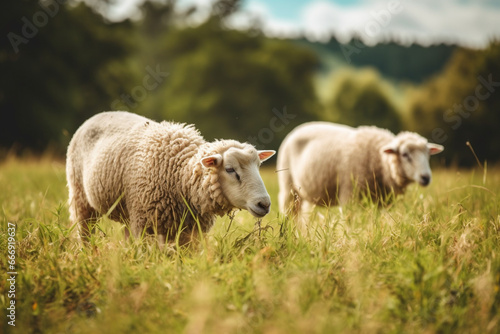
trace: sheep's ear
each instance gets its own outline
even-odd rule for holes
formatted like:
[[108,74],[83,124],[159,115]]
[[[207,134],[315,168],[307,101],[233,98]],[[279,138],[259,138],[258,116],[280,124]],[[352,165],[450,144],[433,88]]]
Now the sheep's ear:
[[428,143],[427,146],[429,150],[430,155],[434,155],[439,153],[443,151],[444,150],[444,146],[437,144],[432,143]]
[[276,152],[277,151],[271,150],[260,150],[256,153],[258,153],[259,158],[261,162],[263,162],[267,160],[273,156]]
[[219,154],[215,154],[217,155],[213,155],[205,157],[200,160],[200,162],[205,168],[216,167],[220,166],[222,163],[222,156]]
[[381,152],[389,154],[397,154],[398,152],[398,150],[397,146],[394,145],[394,143],[389,143],[381,148]]

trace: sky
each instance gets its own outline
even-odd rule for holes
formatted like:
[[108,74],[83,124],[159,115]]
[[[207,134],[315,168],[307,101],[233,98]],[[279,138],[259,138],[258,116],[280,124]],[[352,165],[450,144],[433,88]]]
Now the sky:
[[[401,43],[410,44],[414,42],[426,45],[436,43],[454,43],[469,47],[480,48],[485,47],[492,38],[500,38],[500,0],[294,0],[244,0],[242,9],[228,19],[227,23],[230,27],[245,29],[258,21],[266,35],[277,37],[294,37],[302,34],[311,40],[327,42],[333,33],[341,42],[348,42],[353,35],[360,36],[366,44],[372,44],[396,37]],[[134,15],[137,5],[144,0],[121,0],[110,14],[111,18],[118,19]],[[195,4],[202,9],[196,19],[203,20],[203,9],[208,10],[214,0],[179,0],[180,8]]]

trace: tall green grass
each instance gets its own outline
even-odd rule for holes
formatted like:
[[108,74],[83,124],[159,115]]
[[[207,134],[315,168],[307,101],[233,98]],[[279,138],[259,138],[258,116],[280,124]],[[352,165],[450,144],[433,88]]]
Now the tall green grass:
[[[88,246],[81,243],[68,219],[64,164],[45,159],[41,161],[8,161],[0,165],[0,259],[1,263],[0,286],[1,329],[5,332],[32,333],[274,333],[446,333],[454,332],[495,333],[500,332],[500,169],[490,169],[483,183],[483,172],[436,170],[429,188],[412,186],[388,208],[382,208],[365,201],[344,207],[342,215],[337,208],[319,209],[312,215],[307,233],[297,233],[293,219],[277,214],[277,178],[272,168],[261,171],[273,203],[272,212],[263,219],[260,230],[255,230],[255,219],[245,212],[238,212],[232,222],[228,217],[221,218],[206,236],[206,242],[187,248],[169,248],[162,251],[152,242],[124,242],[124,225],[106,220],[100,222],[100,228]],[[7,325],[7,240],[7,222],[16,222],[17,228],[16,328]]]

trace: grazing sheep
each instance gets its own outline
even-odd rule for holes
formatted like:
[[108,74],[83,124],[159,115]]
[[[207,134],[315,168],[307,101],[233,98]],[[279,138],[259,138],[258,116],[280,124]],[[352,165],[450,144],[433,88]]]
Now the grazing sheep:
[[[187,243],[198,230],[194,216],[198,219],[202,232],[206,231],[213,225],[216,215],[223,216],[234,208],[247,209],[254,217],[264,217],[269,211],[271,202],[258,170],[261,163],[273,155],[275,151],[257,151],[253,146],[232,140],[206,142],[192,125],[164,122],[159,123],[128,112],[103,112],[92,117],[79,128],[70,142],[67,153],[67,177],[69,192],[70,217],[73,222],[79,222],[81,235],[88,238],[97,217],[110,212],[110,218],[128,223],[131,233],[138,238],[144,230],[149,234],[157,233],[160,244],[164,244],[166,240],[173,241],[181,228],[180,243]],[[130,234],[126,228],[126,238]]]
[[279,206],[282,213],[290,209],[295,213],[313,205],[343,205],[353,197],[355,190],[357,194],[369,194],[374,201],[382,202],[389,199],[392,194],[401,194],[413,180],[426,187],[431,181],[431,172],[428,161],[430,155],[441,153],[443,146],[429,143],[423,137],[411,132],[401,132],[396,136],[387,130],[374,127],[362,127],[356,128],[324,122],[311,122],[299,126],[289,133],[279,148],[277,166],[279,177]]

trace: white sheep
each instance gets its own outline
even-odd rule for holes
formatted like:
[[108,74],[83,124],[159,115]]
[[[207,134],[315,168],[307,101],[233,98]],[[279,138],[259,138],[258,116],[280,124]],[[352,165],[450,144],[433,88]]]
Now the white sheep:
[[440,152],[444,149],[441,145],[428,143],[426,139],[415,133],[409,132],[401,132],[396,136],[388,130],[365,126],[357,128],[325,122],[312,122],[300,125],[287,135],[279,149],[277,167],[279,178],[279,210],[284,213],[291,209],[293,213],[299,213],[315,205],[343,205],[357,195],[368,194],[374,201],[381,202],[389,199],[393,195],[401,194],[410,183],[415,181],[426,187],[431,181],[431,171],[429,165],[429,156]]
[[[222,216],[235,208],[246,209],[255,217],[262,217],[269,213],[271,202],[258,170],[261,163],[273,155],[275,151],[258,151],[251,145],[231,140],[206,142],[194,126],[169,122],[158,123],[141,116],[126,112],[103,112],[87,120],[75,133],[68,147],[66,168],[69,193],[70,220],[80,223],[81,236],[88,238],[98,217],[111,211],[110,218],[127,223],[133,235],[137,237],[144,231],[149,234],[156,234],[161,245],[167,241],[174,241],[178,232],[180,244],[185,244],[195,236],[198,228],[193,214],[200,223],[201,230],[205,232],[212,226],[217,215]],[[131,233],[126,229],[126,238]]]

